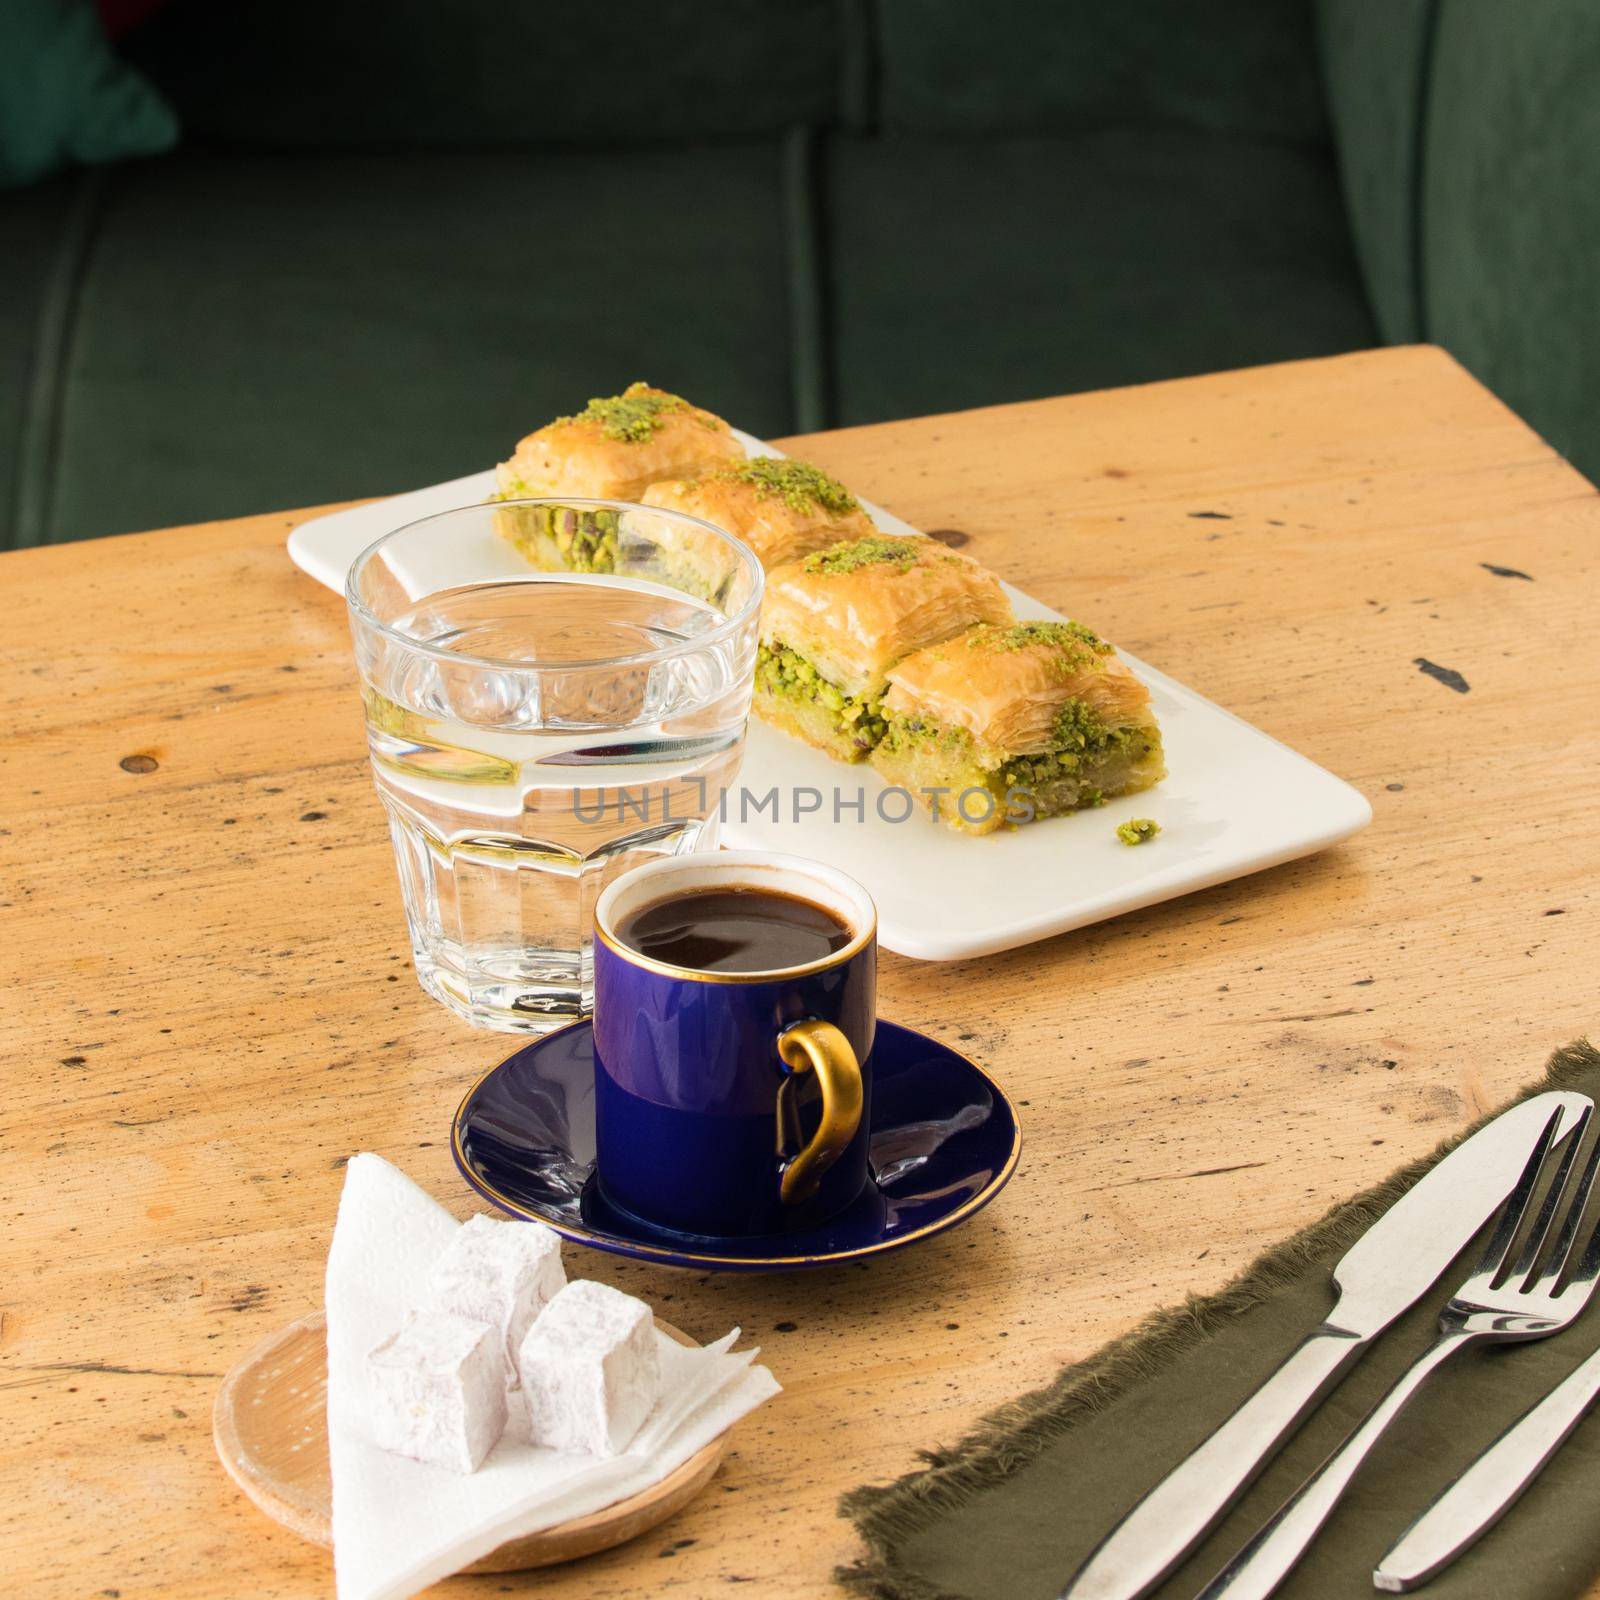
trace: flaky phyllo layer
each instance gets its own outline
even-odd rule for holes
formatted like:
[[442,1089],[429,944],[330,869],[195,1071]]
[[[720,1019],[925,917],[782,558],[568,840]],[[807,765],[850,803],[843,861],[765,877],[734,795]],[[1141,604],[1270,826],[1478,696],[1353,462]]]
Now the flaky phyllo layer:
[[838,543],[871,535],[874,527],[853,496],[839,482],[808,463],[788,458],[759,457],[709,468],[694,477],[656,483],[644,492],[642,504],[686,513],[733,534],[752,549],[764,570],[771,570]]
[[[581,412],[555,420],[520,440],[512,456],[497,466],[495,502],[545,498],[636,500],[654,483],[743,460],[743,451],[725,421],[677,396],[637,382],[618,395],[590,400]],[[616,513],[570,507],[556,509],[509,506],[496,515],[496,529],[541,569],[607,573],[616,568]]]
[[821,676],[855,699],[881,696],[891,667],[911,652],[950,637],[981,621],[1009,621],[1011,610],[996,579],[974,562],[928,539],[870,536],[836,544],[776,569],[769,575],[761,636],[768,644],[783,644],[815,665]]
[[581,412],[557,419],[520,440],[512,456],[497,468],[498,497],[537,496],[637,500],[651,484],[670,478],[686,477],[720,464],[743,460],[745,453],[725,421],[673,394],[637,382],[619,395],[591,400]]
[[835,543],[772,571],[768,581],[756,682],[756,708],[766,720],[845,761],[861,761],[884,732],[881,703],[892,664],[921,646],[955,635],[981,619],[1009,620],[1010,609],[996,579],[975,563],[928,539],[869,536]]
[[1102,804],[1110,798],[1148,788],[1165,775],[1160,733],[1147,690],[1106,643],[1080,624],[1044,622],[980,627],[909,656],[892,670],[883,704],[885,731],[873,749],[872,763],[887,781],[910,789],[952,827],[976,833]]

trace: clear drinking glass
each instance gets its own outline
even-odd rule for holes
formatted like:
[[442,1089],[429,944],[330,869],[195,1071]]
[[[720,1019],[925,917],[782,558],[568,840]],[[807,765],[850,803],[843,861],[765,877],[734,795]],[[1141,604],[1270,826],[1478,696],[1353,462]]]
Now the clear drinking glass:
[[[748,548],[710,524],[682,515],[609,500],[525,500],[467,507],[426,518],[390,533],[356,558],[346,586],[375,781],[389,818],[418,977],[426,991],[477,1026],[539,1034],[592,1008],[592,909],[600,892],[617,873],[648,859],[715,847],[720,797],[740,767],[752,682],[763,571]],[[570,561],[593,570],[547,570]]]

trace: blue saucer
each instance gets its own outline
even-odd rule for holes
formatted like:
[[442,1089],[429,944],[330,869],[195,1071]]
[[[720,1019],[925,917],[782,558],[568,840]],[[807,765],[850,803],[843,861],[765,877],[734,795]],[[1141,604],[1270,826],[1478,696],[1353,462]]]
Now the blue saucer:
[[855,1204],[821,1225],[763,1238],[707,1238],[658,1229],[611,1208],[593,1184],[595,1141],[592,1031],[587,1019],[557,1030],[520,1050],[477,1082],[457,1110],[452,1131],[453,1157],[469,1184],[498,1208],[520,1218],[543,1222],[569,1239],[620,1255],[687,1268],[741,1271],[789,1270],[851,1261],[928,1238],[971,1217],[999,1192],[1016,1169],[1021,1141],[1015,1110],[999,1086],[961,1053],[907,1028],[879,1021],[874,1044],[870,1155],[874,1179]]

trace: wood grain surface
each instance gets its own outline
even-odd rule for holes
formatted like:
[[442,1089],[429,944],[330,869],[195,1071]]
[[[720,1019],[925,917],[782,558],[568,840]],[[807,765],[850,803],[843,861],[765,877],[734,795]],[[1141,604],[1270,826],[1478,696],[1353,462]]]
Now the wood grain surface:
[[[598,1256],[582,1263],[702,1339],[740,1323],[786,1389],[744,1424],[709,1491],[651,1536],[567,1569],[453,1582],[457,1600],[530,1589],[558,1597],[825,1593],[854,1536],[834,1512],[840,1491],[886,1477],[1163,1303],[1220,1286],[1262,1247],[1421,1152],[1517,1086],[1596,1017],[1600,500],[1585,481],[1440,351],[1411,347],[784,441],[853,485],[1356,783],[1377,807],[1371,829],[1327,854],[994,959],[937,967],[884,957],[883,1013],[970,1050],[1019,1098],[1027,1148],[1009,1191],[970,1224],[918,1248],[843,1270],[762,1279],[689,1275]],[[263,1334],[317,1302],[344,1161],[377,1150],[464,1216],[475,1206],[448,1159],[448,1118],[461,1093],[512,1041],[471,1031],[420,994],[411,974],[389,844],[369,780],[342,603],[290,566],[282,543],[302,512],[0,556],[8,712],[0,761],[0,936],[6,1112],[0,1155],[0,1568],[11,1596],[313,1596],[332,1592],[328,1556],[266,1521],[219,1469],[208,1432],[221,1375]]]

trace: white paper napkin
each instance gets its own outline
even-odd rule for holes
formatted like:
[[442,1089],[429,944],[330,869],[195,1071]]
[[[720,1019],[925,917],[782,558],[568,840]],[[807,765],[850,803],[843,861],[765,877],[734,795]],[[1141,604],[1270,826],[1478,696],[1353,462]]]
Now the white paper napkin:
[[338,1600],[401,1600],[479,1559],[506,1541],[596,1511],[658,1482],[740,1417],[780,1390],[767,1368],[752,1363],[756,1350],[730,1354],[738,1329],[705,1348],[684,1347],[659,1334],[664,1396],[624,1456],[603,1460],[530,1446],[509,1430],[479,1471],[463,1476],[390,1454],[367,1441],[365,1355],[397,1326],[407,1308],[421,1301],[427,1272],[459,1226],[448,1212],[395,1168],[375,1155],[361,1154],[349,1161],[327,1268],[328,1419],[335,1573]]

